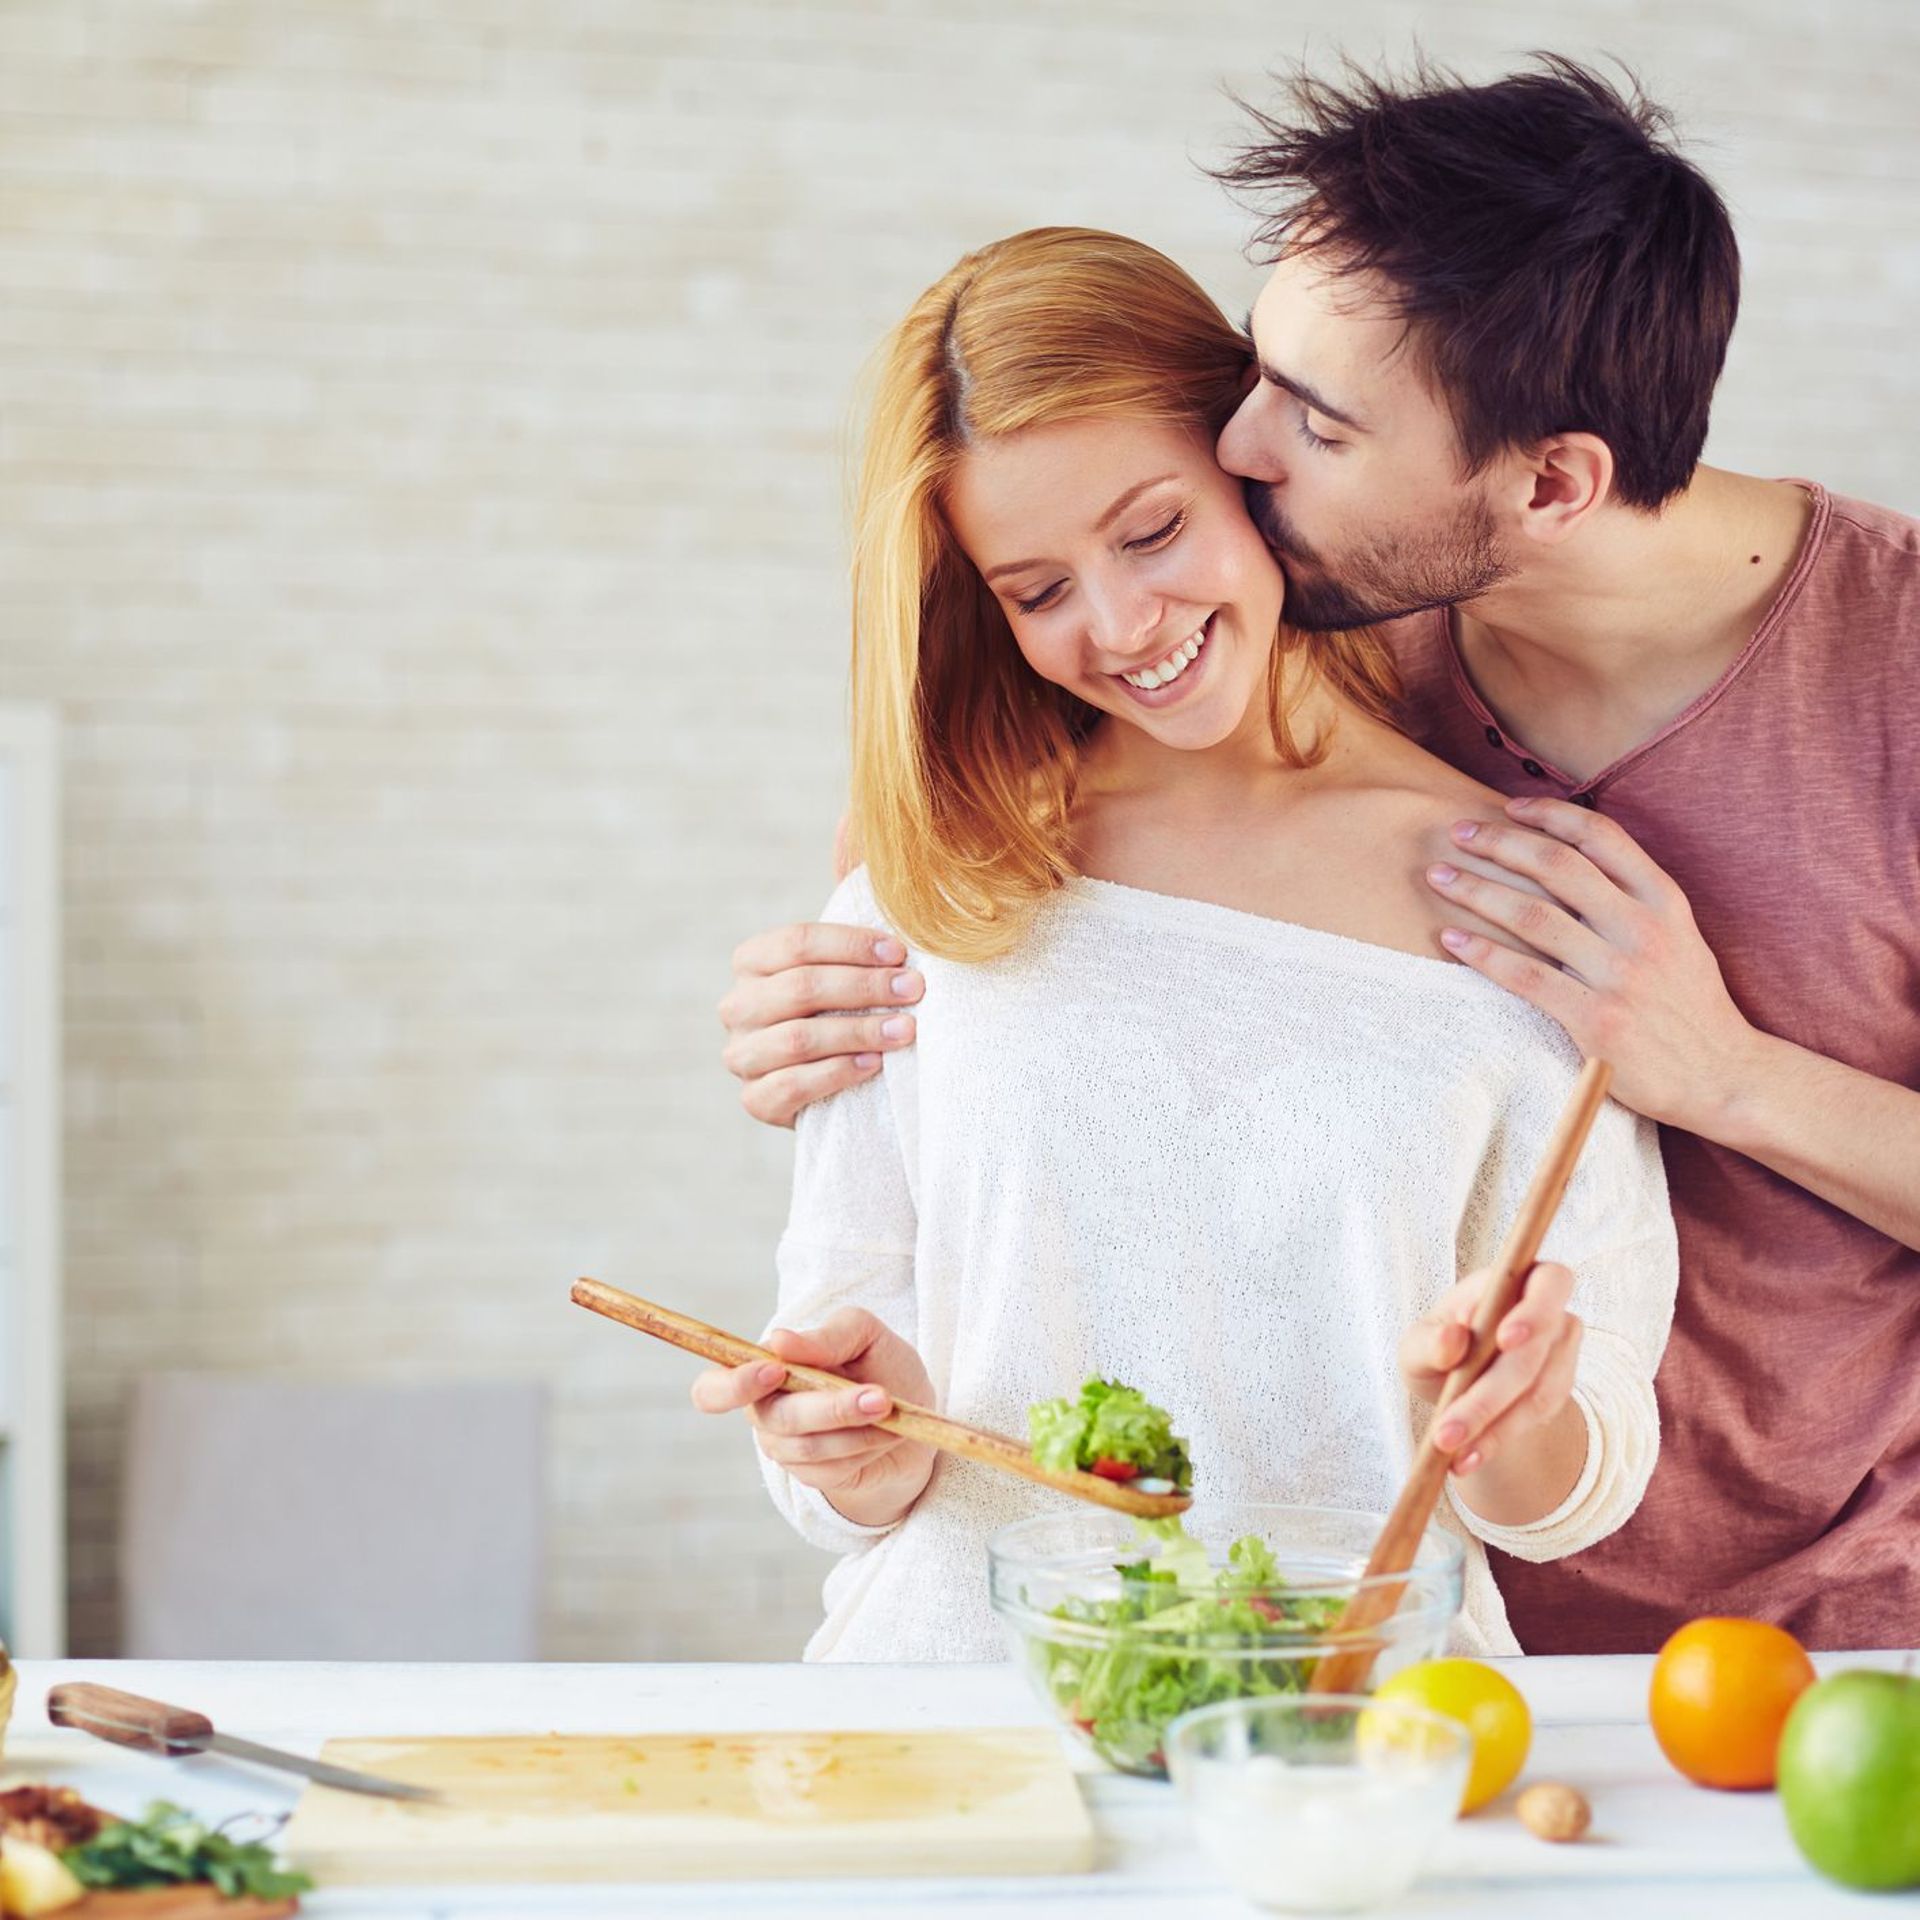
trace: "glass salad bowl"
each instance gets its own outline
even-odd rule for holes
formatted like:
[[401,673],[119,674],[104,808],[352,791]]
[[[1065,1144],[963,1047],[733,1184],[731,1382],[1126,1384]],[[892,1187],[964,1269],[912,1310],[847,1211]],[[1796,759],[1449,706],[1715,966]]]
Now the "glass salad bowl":
[[1461,1604],[1464,1560],[1461,1542],[1436,1526],[1425,1533],[1393,1614],[1356,1638],[1334,1630],[1346,1603],[1367,1585],[1363,1570],[1386,1516],[1364,1511],[1278,1505],[1217,1505],[1193,1508],[1178,1522],[1141,1522],[1094,1507],[1031,1519],[1001,1529],[989,1543],[991,1601],[1014,1655],[1049,1708],[1111,1766],[1155,1778],[1165,1774],[1164,1729],[1181,1714],[1222,1701],[1301,1693],[1321,1655],[1343,1648],[1375,1647],[1374,1683],[1405,1666],[1439,1655]]

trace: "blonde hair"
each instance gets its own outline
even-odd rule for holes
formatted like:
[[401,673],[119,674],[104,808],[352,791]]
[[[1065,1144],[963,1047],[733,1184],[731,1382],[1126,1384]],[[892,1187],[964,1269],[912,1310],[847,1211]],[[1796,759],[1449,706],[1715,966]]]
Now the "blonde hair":
[[[852,829],[883,911],[903,937],[932,953],[971,962],[996,957],[1015,945],[1034,909],[1070,876],[1070,816],[1083,748],[1100,712],[1032,671],[1015,645],[1004,613],[953,537],[942,504],[956,465],[970,447],[1037,425],[1100,418],[1157,418],[1216,435],[1245,392],[1250,350],[1198,284],[1163,254],[1121,236],[1073,227],[1029,230],[968,255],[922,295],[885,343],[878,360],[856,497],[853,552]],[[1269,675],[1269,714],[1278,751],[1293,766],[1317,765],[1328,742],[1303,750],[1290,731],[1282,656],[1304,645],[1312,667],[1362,710],[1386,719],[1398,687],[1384,644],[1371,634],[1301,636],[1280,630]]]

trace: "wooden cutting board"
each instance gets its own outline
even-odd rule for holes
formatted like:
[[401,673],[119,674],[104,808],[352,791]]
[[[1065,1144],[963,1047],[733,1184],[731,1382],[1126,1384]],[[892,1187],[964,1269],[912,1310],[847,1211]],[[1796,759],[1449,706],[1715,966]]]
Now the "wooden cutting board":
[[92,1892],[74,1905],[58,1910],[62,1920],[282,1920],[298,1912],[299,1902],[293,1897],[271,1900],[245,1896],[229,1899],[210,1883],[194,1882],[163,1888]]
[[1052,1730],[951,1731],[425,1738],[330,1741],[322,1759],[442,1790],[441,1805],[386,1800],[308,1785],[280,1843],[290,1864],[312,1875],[321,1890],[340,1885],[902,1875],[994,1875],[1085,1871],[1092,1865],[1094,1837],[1079,1788]]

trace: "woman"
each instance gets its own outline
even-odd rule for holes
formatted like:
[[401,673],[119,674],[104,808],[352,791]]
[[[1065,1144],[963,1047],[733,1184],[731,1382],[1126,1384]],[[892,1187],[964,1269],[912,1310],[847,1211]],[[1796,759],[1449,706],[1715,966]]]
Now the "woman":
[[[848,1393],[780,1395],[781,1367],[709,1371],[694,1388],[703,1409],[751,1411],[773,1497],[804,1537],[840,1553],[811,1658],[991,1659],[1000,1647],[984,1595],[984,1540],[1034,1502],[1020,1484],[875,1430],[895,1395],[1018,1432],[1028,1406],[1101,1371],[1142,1388],[1188,1433],[1203,1498],[1389,1506],[1497,1246],[1579,1065],[1561,1028],[1434,950],[1441,906],[1421,879],[1463,811],[1498,817],[1498,797],[1413,746],[1385,722],[1391,670],[1370,636],[1295,637],[1281,626],[1283,579],[1210,448],[1245,386],[1247,349],[1193,281],[1152,250],[1106,234],[1053,228],[972,254],[919,300],[887,346],[865,453],[854,554],[853,822],[865,859],[827,915],[897,930],[926,976],[917,1047],[801,1120],[792,1217],[781,1245],[778,1353],[869,1383]],[[1632,1513],[1658,1450],[1652,1379],[1671,1318],[1678,1260],[1652,1128],[1609,1106],[1587,1149],[1526,1295],[1501,1327],[1499,1367],[1450,1410],[1438,1439],[1456,1455],[1448,1520],[1469,1542],[1463,1646],[1517,1652],[1483,1548],[1544,1560],[1592,1545]]]

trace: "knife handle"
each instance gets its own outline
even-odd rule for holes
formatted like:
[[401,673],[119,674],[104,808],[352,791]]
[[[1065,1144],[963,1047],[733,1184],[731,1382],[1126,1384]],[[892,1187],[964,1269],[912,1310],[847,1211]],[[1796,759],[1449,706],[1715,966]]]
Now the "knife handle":
[[129,1748],[171,1756],[203,1752],[215,1734],[211,1721],[201,1714],[103,1686],[86,1683],[70,1683],[53,1687],[48,1696],[48,1716],[53,1725],[71,1728]]

